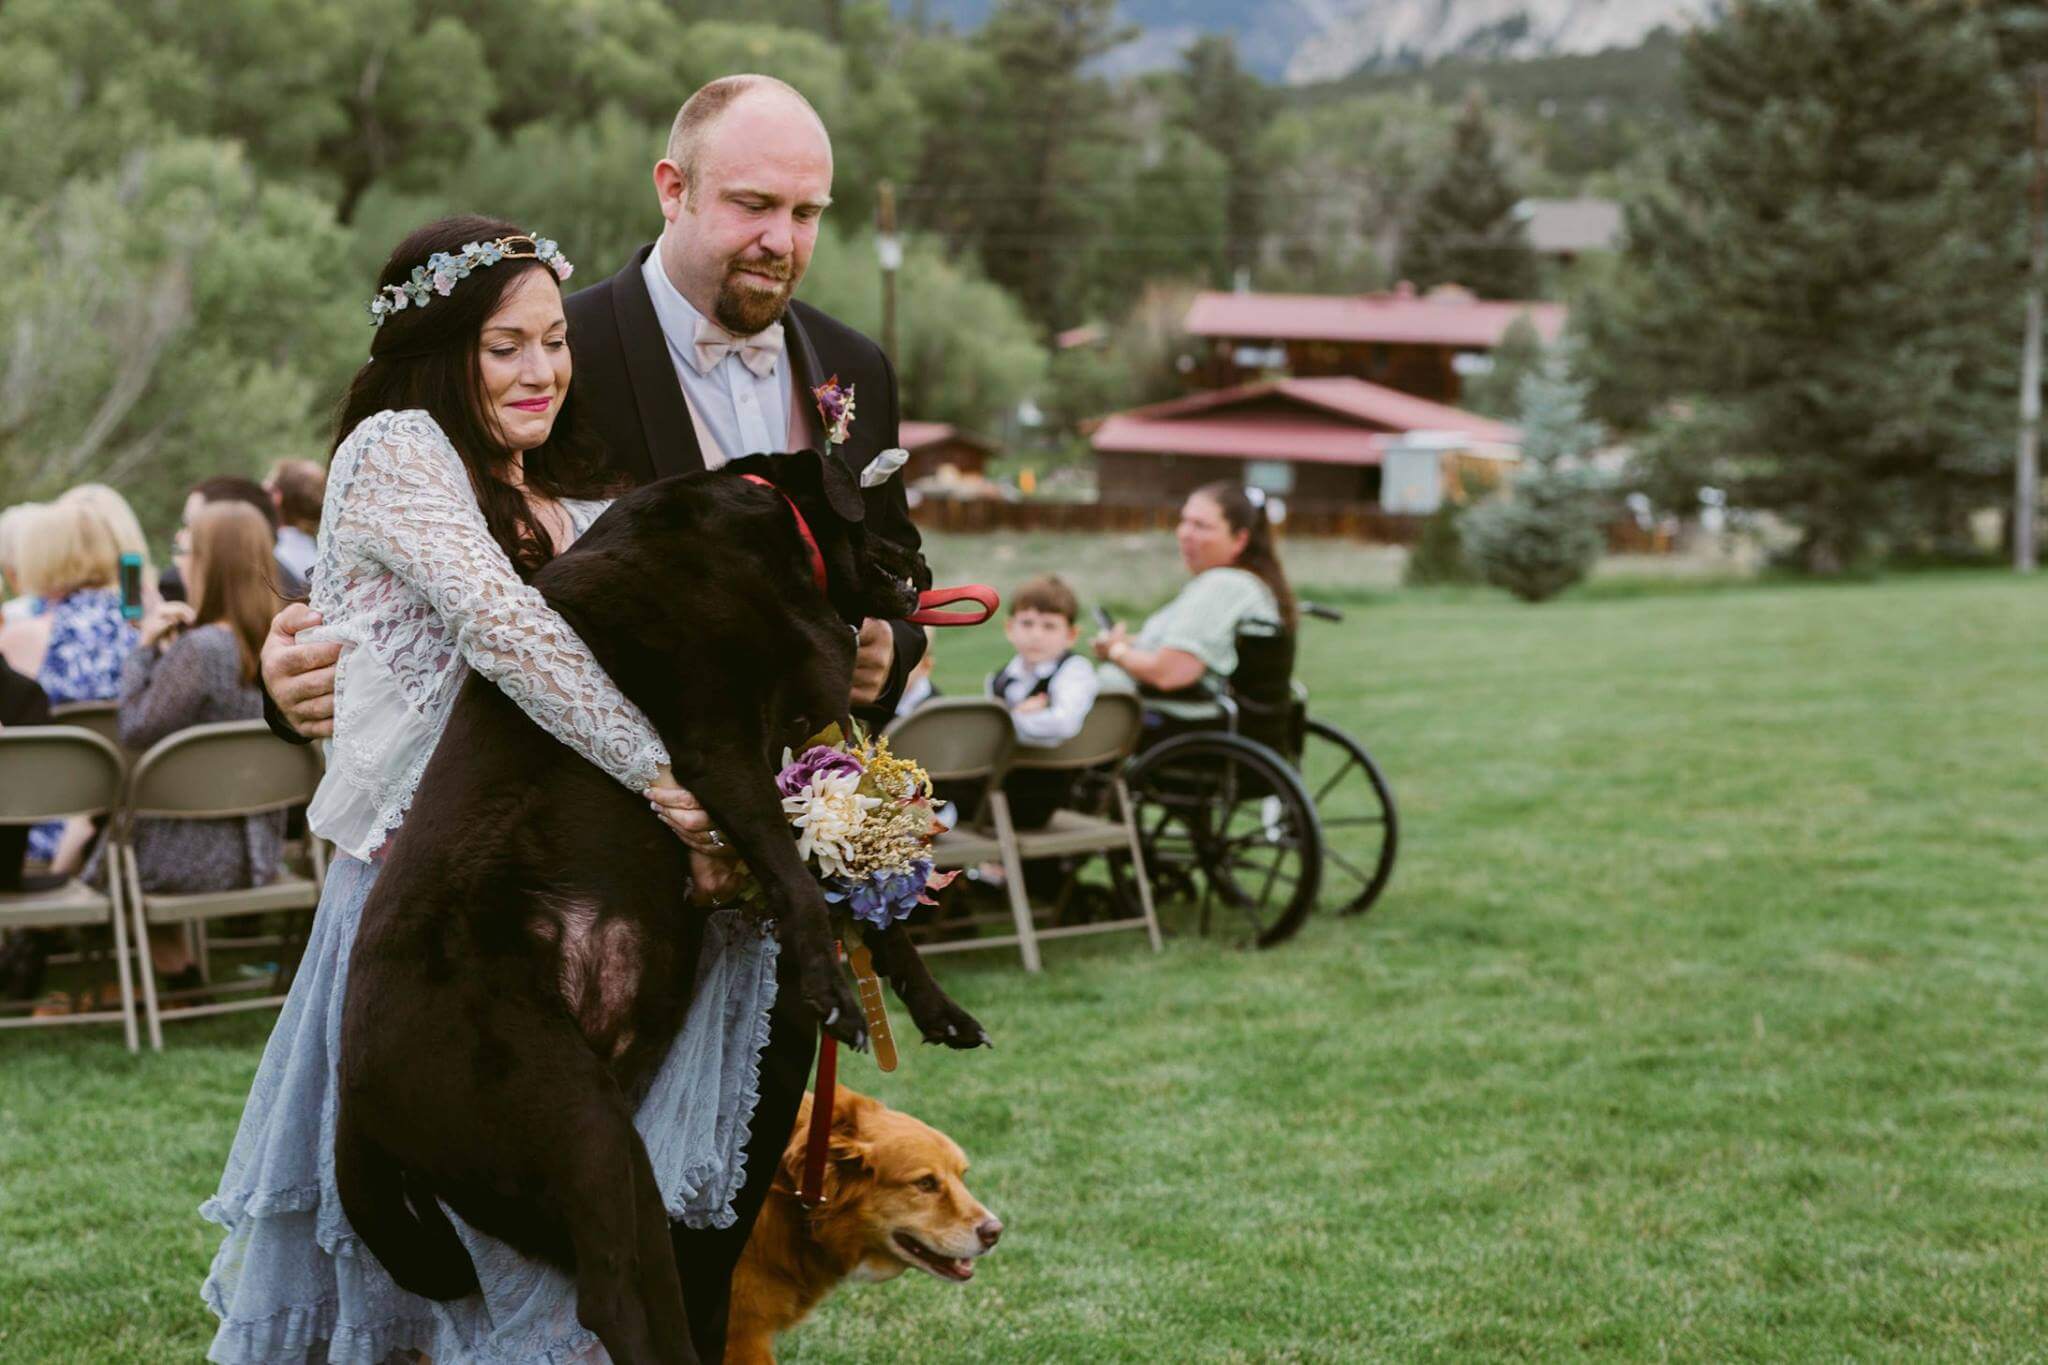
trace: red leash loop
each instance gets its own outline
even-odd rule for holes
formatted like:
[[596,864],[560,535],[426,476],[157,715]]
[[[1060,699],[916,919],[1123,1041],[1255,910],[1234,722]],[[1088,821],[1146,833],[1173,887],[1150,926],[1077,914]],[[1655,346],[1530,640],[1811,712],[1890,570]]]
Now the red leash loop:
[[[1000,598],[993,589],[984,585],[970,584],[951,587],[937,588],[920,593],[917,610],[907,618],[912,624],[934,626],[973,626],[986,622],[1000,606]],[[979,613],[937,610],[939,607],[968,601],[979,606]]]

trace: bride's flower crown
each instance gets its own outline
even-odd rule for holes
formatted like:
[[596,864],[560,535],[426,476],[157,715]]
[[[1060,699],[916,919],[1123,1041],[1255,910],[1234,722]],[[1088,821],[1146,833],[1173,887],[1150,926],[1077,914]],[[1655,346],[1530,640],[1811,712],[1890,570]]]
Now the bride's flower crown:
[[381,287],[368,305],[372,326],[381,326],[391,314],[411,306],[425,308],[436,295],[448,297],[457,282],[477,269],[507,259],[535,259],[552,269],[559,281],[568,280],[574,268],[553,240],[528,234],[513,234],[489,242],[465,244],[457,254],[437,252],[422,266],[414,267],[407,282]]

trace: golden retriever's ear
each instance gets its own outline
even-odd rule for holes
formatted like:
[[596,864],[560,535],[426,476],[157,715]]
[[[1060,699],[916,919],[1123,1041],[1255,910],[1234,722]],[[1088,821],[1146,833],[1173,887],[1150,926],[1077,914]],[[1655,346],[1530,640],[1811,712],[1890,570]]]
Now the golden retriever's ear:
[[865,1136],[864,1121],[870,1114],[882,1108],[879,1101],[841,1086],[835,1096],[829,1153],[834,1163],[866,1165],[872,1146]]
[[867,1116],[884,1108],[879,1101],[843,1086],[837,1088],[834,1098],[833,1131],[859,1132]]

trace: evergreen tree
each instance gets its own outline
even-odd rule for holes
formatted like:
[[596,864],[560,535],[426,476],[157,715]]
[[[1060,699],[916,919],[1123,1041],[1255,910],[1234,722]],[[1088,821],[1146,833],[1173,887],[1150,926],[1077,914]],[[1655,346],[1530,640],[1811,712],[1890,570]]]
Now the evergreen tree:
[[1537,287],[1536,259],[1528,244],[1526,225],[1515,212],[1521,196],[1509,177],[1489,114],[1477,92],[1467,102],[1454,131],[1450,155],[1425,189],[1404,236],[1398,273],[1422,289],[1447,282],[1463,286],[1485,299],[1522,299],[1534,297]]
[[1253,264],[1261,232],[1266,174],[1260,145],[1278,102],[1271,90],[1240,66],[1235,41],[1225,35],[1206,35],[1188,47],[1180,73],[1184,102],[1175,119],[1181,128],[1207,145],[1222,160],[1227,176],[1225,261],[1230,272]]
[[2006,98],[1994,47],[1970,0],[1749,0],[1686,40],[1682,73],[1690,130],[1655,181],[1630,204],[1625,252],[1614,284],[1581,309],[1602,416],[1642,431],[1644,486],[1681,506],[1704,484],[1726,489],[1735,505],[1770,510],[1803,530],[1799,559],[1811,571],[1835,571],[1925,525],[1928,509],[1954,504],[1957,489],[1992,497],[2009,459],[2006,355],[2020,328],[2009,241],[2020,198],[2001,163]]
[[1491,354],[1491,369],[1465,385],[1460,405],[1473,412],[1503,420],[1513,420],[1521,400],[1521,385],[1529,375],[1538,371],[1545,361],[1545,350],[1540,334],[1528,314],[1524,313],[1514,319]]
[[1604,548],[1603,525],[1607,511],[1605,489],[1586,462],[1601,440],[1600,427],[1586,417],[1587,385],[1571,376],[1566,355],[1556,351],[1521,383],[1522,465],[1506,494],[1469,509],[1457,525],[1467,558],[1484,580],[1532,603],[1544,601],[1583,579]]
[[1116,93],[1091,69],[1095,61],[1132,36],[1117,17],[1115,0],[1000,0],[976,40],[989,57],[994,84],[967,163],[949,187],[967,195],[987,275],[1020,297],[1032,318],[1048,330],[1071,323],[1085,312],[1090,259],[1076,244],[1100,240],[1115,205],[1116,175],[1129,164],[1128,131],[1119,120]]

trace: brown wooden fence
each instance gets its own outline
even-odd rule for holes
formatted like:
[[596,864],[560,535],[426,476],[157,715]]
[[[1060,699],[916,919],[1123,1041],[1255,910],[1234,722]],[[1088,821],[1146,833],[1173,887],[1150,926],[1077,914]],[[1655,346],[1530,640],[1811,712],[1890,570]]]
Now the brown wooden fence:
[[[925,498],[911,513],[918,525],[945,532],[978,533],[1002,531],[1037,532],[1123,533],[1173,529],[1178,516],[1178,508],[1043,500],[1005,501]],[[1350,539],[1376,544],[1413,545],[1425,518],[1389,514],[1371,509],[1326,510],[1290,508],[1283,531],[1287,536]],[[1669,553],[1670,536],[1661,530],[1643,531],[1630,520],[1609,527],[1609,550],[1616,553]]]

